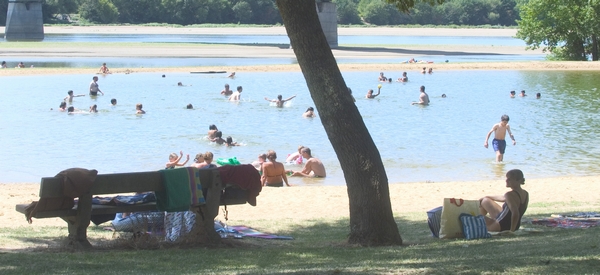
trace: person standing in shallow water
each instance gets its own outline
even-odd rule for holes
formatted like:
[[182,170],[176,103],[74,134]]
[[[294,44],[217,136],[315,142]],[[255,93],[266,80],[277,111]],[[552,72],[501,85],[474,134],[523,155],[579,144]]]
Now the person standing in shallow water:
[[516,145],[516,141],[511,131],[509,123],[509,116],[504,114],[501,118],[501,122],[493,125],[492,129],[488,133],[485,140],[484,145],[485,148],[488,148],[488,141],[492,133],[494,133],[494,138],[492,142],[493,147],[496,154],[496,162],[502,162],[504,153],[505,153],[506,143],[505,136],[508,131],[509,135],[513,142],[513,145]]
[[98,81],[98,77],[96,76],[94,76],[91,83],[90,82],[89,91],[90,96],[97,96],[99,91],[103,96],[104,94],[99,88],[99,86],[97,82]]
[[425,91],[425,86],[421,86],[420,89],[420,93],[419,102],[412,102],[412,105],[429,105],[430,101],[428,95]]

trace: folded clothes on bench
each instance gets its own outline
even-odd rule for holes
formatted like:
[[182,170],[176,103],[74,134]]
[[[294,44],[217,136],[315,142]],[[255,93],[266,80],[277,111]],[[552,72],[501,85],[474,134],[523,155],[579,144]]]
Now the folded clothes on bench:
[[134,195],[126,196],[121,195],[110,197],[101,197],[97,196],[92,199],[92,204],[103,205],[113,205],[117,206],[122,205],[133,205],[146,203],[151,202],[156,202],[156,195],[152,192],[143,193]]

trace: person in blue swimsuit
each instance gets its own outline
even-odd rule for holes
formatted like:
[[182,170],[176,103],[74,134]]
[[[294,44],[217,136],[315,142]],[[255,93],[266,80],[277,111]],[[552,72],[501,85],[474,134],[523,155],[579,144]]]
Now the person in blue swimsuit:
[[[522,171],[518,169],[514,169],[507,172],[506,177],[506,187],[511,188],[511,190],[503,195],[491,196],[486,196],[480,199],[480,212],[485,218],[488,231],[495,232],[505,231],[509,230],[513,232],[519,229],[522,217],[527,209],[529,200],[529,193],[520,186],[525,184],[525,179]],[[497,202],[504,202],[501,207]]]

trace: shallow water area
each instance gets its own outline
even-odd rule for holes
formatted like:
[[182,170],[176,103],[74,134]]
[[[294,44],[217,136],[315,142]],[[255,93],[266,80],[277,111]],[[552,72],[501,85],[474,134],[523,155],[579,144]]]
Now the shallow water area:
[[[167,73],[163,79],[162,73],[114,74],[100,77],[99,87],[107,95],[75,97],[73,106],[83,111],[70,115],[56,110],[69,89],[76,94],[86,94],[92,75],[15,76],[3,77],[0,93],[6,100],[0,101],[0,142],[3,148],[0,160],[0,182],[38,182],[41,177],[54,175],[61,170],[72,167],[96,169],[101,173],[157,170],[163,168],[170,153],[182,150],[192,160],[196,153],[211,151],[218,158],[236,157],[243,163],[251,163],[261,153],[271,149],[276,151],[281,162],[300,145],[311,147],[314,156],[322,160],[327,169],[328,177],[323,179],[290,178],[290,183],[296,185],[343,185],[345,181],[338,161],[319,118],[307,119],[301,116],[308,106],[314,106],[301,72],[259,73],[239,73],[235,79],[228,79],[225,74]],[[382,157],[390,182],[461,181],[465,180],[502,179],[507,170],[520,167],[528,178],[594,175],[600,174],[600,149],[594,145],[600,130],[599,95],[600,74],[596,72],[522,71],[436,71],[432,75],[408,70],[409,83],[383,83],[381,95],[375,99],[364,99],[367,89],[376,89],[378,72],[343,72],[347,85],[353,89],[357,105]],[[507,113],[518,145],[507,145],[504,164],[496,164],[493,150],[483,148],[486,133]],[[219,146],[206,139],[209,124],[215,124],[226,135],[243,145],[232,147]],[[230,102],[219,94],[226,82],[233,88],[243,86],[242,101]],[[283,108],[272,107],[263,97],[275,98],[278,94],[297,97]],[[425,85],[432,103],[428,106],[411,106],[410,102],[418,100],[420,85]],[[526,90],[527,97],[509,98],[509,90]],[[135,103],[143,103],[146,115],[135,115]],[[89,106],[97,103],[99,113],[87,113]],[[403,73],[389,71],[384,74],[395,79]],[[116,107],[109,104],[111,97],[118,100]],[[288,164],[289,169],[300,170],[301,166]],[[194,110],[185,109],[188,102],[194,105]],[[543,95],[541,99],[534,98],[537,91]]]

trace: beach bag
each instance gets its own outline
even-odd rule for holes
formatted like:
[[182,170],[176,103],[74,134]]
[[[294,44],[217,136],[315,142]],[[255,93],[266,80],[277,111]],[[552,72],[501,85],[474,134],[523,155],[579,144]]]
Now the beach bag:
[[459,215],[463,213],[470,214],[474,216],[479,214],[479,200],[467,200],[452,198],[444,198],[443,208],[441,215],[441,223],[439,235],[439,238],[447,239],[454,238],[464,238],[461,227],[459,219]]
[[463,213],[459,215],[459,219],[462,227],[462,231],[466,239],[469,240],[484,238],[491,238],[491,234],[487,230],[485,219],[483,215],[479,215],[475,216],[468,214]]
[[441,225],[441,215],[443,207],[441,206],[440,206],[428,211],[427,212],[427,221],[433,237],[439,238],[439,234]]

